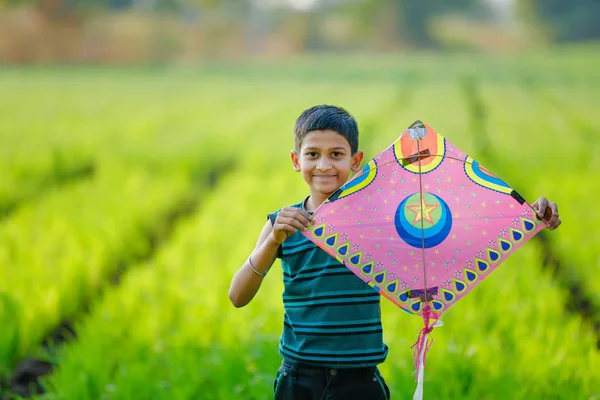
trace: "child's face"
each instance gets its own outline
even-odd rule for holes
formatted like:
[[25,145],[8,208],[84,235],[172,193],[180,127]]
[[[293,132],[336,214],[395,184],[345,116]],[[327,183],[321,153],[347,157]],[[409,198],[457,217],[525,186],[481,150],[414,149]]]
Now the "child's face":
[[308,133],[304,138],[298,152],[292,151],[292,160],[295,170],[302,173],[304,179],[310,187],[311,195],[321,202],[338,189],[348,180],[351,171],[358,171],[363,157],[362,151],[358,151],[352,156],[350,145],[347,139],[333,130],[317,130]]

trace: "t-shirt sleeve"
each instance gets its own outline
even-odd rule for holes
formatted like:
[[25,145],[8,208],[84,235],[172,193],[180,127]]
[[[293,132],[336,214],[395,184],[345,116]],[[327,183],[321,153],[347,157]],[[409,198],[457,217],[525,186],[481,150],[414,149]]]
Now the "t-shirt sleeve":
[[[272,226],[274,226],[277,215],[277,213],[271,213],[267,216]],[[279,258],[281,259],[283,255],[282,252],[282,248],[280,245],[277,250],[277,258]]]
[[267,216],[270,222],[273,227],[276,219],[276,215],[277,217],[276,213],[271,213]]

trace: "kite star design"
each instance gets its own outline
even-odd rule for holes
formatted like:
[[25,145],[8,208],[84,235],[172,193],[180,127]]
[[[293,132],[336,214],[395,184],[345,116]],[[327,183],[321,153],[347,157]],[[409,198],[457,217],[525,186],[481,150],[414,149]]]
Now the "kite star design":
[[428,222],[432,225],[436,224],[435,223],[430,215],[432,211],[439,207],[439,204],[427,204],[425,201],[425,197],[421,197],[421,203],[416,205],[407,205],[406,207],[415,214],[414,220],[413,221],[413,225],[422,220],[426,220]]
[[[414,359],[418,383],[414,399],[421,399],[425,358],[428,348],[428,337],[435,326],[441,325],[440,316],[486,278],[515,251],[545,227],[545,222],[537,218],[530,205],[510,186],[463,152],[426,124],[416,121],[394,142],[365,165],[363,169],[333,194],[316,210],[313,225],[301,233],[322,249],[342,263],[360,279],[406,312],[422,317],[424,325],[415,344]],[[360,219],[362,204],[366,198],[377,210],[364,226]],[[472,196],[454,196],[459,189]],[[465,216],[459,211],[469,209]],[[448,268],[450,260],[455,268]],[[394,176],[393,181],[384,177]]]

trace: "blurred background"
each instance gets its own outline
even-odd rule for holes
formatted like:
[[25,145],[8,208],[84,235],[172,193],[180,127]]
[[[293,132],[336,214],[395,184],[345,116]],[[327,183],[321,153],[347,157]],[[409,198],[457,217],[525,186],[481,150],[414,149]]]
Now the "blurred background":
[[555,0],[430,0],[417,2],[404,0],[64,0],[1,0],[0,5],[0,62],[11,63],[150,63],[218,58],[281,57],[309,52],[330,52],[343,53],[355,51],[382,52],[428,49],[494,52],[511,52],[559,43],[584,41],[597,38],[600,30],[595,20],[600,10],[599,2],[592,0],[563,1]]
[[[543,231],[515,253],[474,290],[444,314],[444,328],[436,329],[425,372],[425,399],[600,399],[600,215],[597,211],[600,133],[600,1],[587,0],[0,0],[0,383],[0,399],[272,399],[274,376],[282,360],[276,352],[283,320],[281,267],[277,261],[253,301],[242,309],[233,308],[227,296],[231,279],[253,249],[267,214],[306,197],[307,188],[290,163],[294,121],[303,110],[316,104],[335,104],[347,108],[358,120],[366,162],[392,143],[416,119],[422,120],[517,190],[530,203],[543,195],[558,204],[563,224],[557,231]],[[384,339],[391,351],[381,370],[395,398],[410,398],[415,388],[411,350],[423,321],[382,300]]]

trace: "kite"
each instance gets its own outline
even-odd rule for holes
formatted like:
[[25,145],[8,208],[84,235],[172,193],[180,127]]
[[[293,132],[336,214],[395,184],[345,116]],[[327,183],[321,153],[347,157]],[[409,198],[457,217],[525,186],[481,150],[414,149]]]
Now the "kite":
[[306,237],[343,264],[370,286],[405,311],[423,317],[424,325],[415,344],[414,362],[417,382],[414,399],[422,398],[425,357],[430,345],[428,338],[433,328],[441,325],[440,316],[486,278],[515,251],[546,226],[529,204],[504,181],[497,177],[426,124],[416,121],[393,143],[365,165],[363,169],[333,194],[315,211],[310,228],[302,232]]

